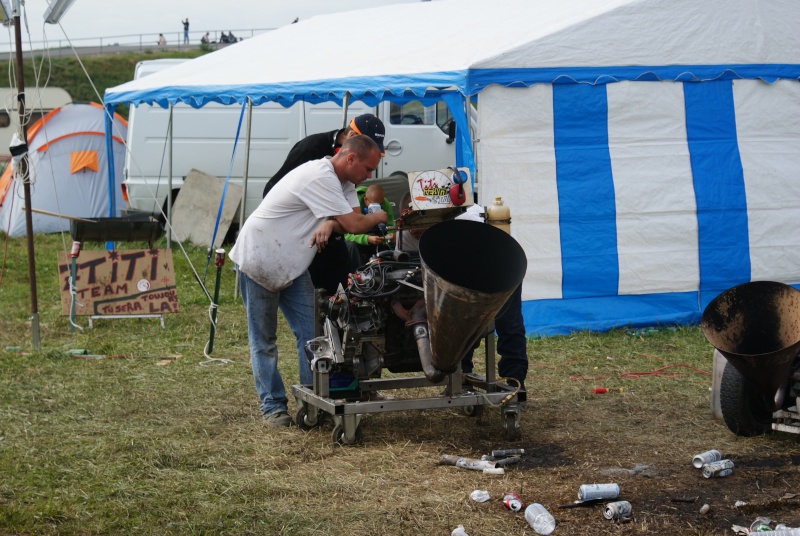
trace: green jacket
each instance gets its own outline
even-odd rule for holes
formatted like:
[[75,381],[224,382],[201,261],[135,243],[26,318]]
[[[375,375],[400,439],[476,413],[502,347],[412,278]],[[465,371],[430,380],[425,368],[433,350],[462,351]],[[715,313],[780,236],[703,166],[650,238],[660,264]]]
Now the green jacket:
[[[369,245],[368,240],[369,234],[360,234],[344,233],[344,239],[362,245]],[[385,197],[381,205],[383,210],[387,213],[388,218],[387,223],[387,227],[393,227],[395,222],[393,212],[393,208],[390,202]],[[366,208],[364,201],[364,196],[368,186],[357,186],[356,191],[358,197],[360,207],[364,212]]]

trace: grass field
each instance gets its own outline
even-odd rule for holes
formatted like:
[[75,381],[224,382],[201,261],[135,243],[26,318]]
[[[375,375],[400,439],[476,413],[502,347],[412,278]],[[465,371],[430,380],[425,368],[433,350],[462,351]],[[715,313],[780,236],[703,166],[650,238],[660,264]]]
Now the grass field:
[[[558,522],[555,534],[732,534],[732,524],[747,526],[761,514],[793,526],[800,526],[800,457],[794,435],[739,438],[709,414],[711,349],[697,328],[585,333],[529,341],[528,409],[522,413],[522,438],[506,442],[499,413],[491,407],[476,419],[453,409],[383,413],[363,418],[364,444],[345,446],[333,444],[328,426],[306,432],[294,427],[274,431],[263,426],[249,368],[246,325],[241,304],[233,301],[233,275],[229,263],[224,267],[213,356],[231,360],[204,365],[203,349],[209,338],[209,304],[181,251],[174,250],[180,313],[167,316],[165,330],[154,320],[100,320],[72,334],[61,310],[56,264],[57,251],[69,248],[69,236],[35,236],[37,289],[41,326],[41,352],[31,350],[30,303],[25,239],[9,240],[0,235],[4,245],[0,305],[0,534],[127,534],[448,535],[460,523],[471,536],[533,533],[521,514],[503,509],[500,499],[509,490],[548,507]],[[618,525],[604,519],[599,506],[563,509],[558,506],[574,501],[580,484],[616,481],[633,507],[633,521]],[[527,449],[523,462],[500,475],[487,475],[437,464],[442,453],[474,457],[508,446]],[[737,464],[732,477],[706,480],[690,465],[693,454],[717,447]],[[280,327],[281,371],[288,386],[297,380],[292,334]],[[206,260],[204,248],[192,248],[188,255],[202,278]],[[475,489],[488,490],[491,501],[476,504],[468,496]],[[107,359],[82,359],[66,352],[80,348]],[[608,395],[592,395],[593,387],[608,387]],[[205,281],[214,283],[213,262]],[[83,249],[101,249],[101,244],[85,244]],[[704,503],[711,507],[706,515],[698,513]]]

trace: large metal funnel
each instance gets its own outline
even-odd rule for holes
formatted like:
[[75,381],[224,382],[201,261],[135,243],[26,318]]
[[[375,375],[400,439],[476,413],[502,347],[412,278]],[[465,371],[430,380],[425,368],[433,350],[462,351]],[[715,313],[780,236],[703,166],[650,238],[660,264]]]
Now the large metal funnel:
[[775,409],[779,409],[783,393],[781,388],[785,385],[789,368],[800,350],[800,292],[789,285],[777,282],[764,281],[747,283],[733,287],[716,297],[706,308],[702,316],[700,325],[706,338],[743,376],[749,380],[766,396],[774,400]]
[[432,226],[421,237],[419,249],[423,274],[425,303],[431,344],[431,360],[434,368],[446,373],[454,372],[462,358],[489,326],[511,294],[522,281],[527,268],[527,260],[523,249],[510,235],[488,224],[465,220],[450,220]]

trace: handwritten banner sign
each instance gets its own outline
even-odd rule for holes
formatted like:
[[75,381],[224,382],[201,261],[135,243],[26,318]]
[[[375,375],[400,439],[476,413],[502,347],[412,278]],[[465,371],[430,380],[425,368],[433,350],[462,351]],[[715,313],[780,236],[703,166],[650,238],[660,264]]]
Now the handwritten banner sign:
[[[132,315],[178,313],[178,302],[173,265],[172,251],[168,249],[146,250],[101,250],[81,251],[76,263],[76,292],[75,315]],[[61,289],[62,315],[69,315],[71,302],[69,280],[72,260],[63,252],[58,253],[58,265]]]

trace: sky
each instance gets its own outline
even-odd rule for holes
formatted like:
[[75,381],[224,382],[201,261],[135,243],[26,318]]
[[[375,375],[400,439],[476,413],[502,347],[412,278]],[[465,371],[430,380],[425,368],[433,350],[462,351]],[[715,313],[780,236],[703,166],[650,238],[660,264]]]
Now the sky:
[[[291,23],[297,16],[302,20],[321,14],[402,3],[414,3],[422,0],[187,0],[76,0],[63,17],[60,25],[44,24],[43,15],[48,5],[48,0],[24,0],[23,14],[27,14],[27,26],[23,15],[22,32],[23,49],[30,49],[30,41],[34,42],[33,49],[43,48],[45,38],[52,46],[64,45],[67,38],[76,46],[96,45],[99,41],[86,39],[103,37],[104,43],[111,44],[117,41],[125,45],[134,39],[132,35],[164,33],[168,43],[182,37],[183,27],[181,21],[188,17],[190,23],[191,41],[198,42],[202,32],[208,31],[212,34],[223,31],[276,28]],[[0,28],[0,48],[7,49],[14,40],[13,28]],[[1,0],[8,6],[12,0]],[[247,33],[236,31],[237,36]]]

